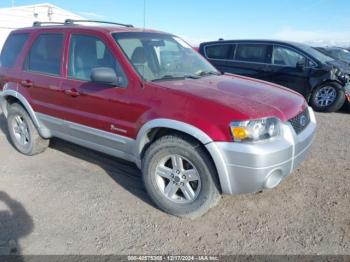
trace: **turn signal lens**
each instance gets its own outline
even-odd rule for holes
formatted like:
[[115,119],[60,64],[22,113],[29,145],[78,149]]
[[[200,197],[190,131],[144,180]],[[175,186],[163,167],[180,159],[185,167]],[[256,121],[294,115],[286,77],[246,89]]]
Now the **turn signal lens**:
[[248,130],[247,132],[246,128],[242,127],[231,127],[231,131],[234,138],[236,140],[240,141],[246,139],[248,136]]

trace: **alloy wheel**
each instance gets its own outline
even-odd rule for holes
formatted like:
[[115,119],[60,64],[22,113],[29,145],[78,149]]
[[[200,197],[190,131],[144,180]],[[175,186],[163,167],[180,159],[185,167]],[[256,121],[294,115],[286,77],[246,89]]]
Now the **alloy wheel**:
[[321,88],[316,92],[315,99],[316,104],[320,107],[325,107],[329,106],[335,102],[337,96],[337,92],[335,88],[331,86],[325,86]]
[[158,163],[155,174],[156,176],[156,182],[158,187],[164,196],[170,200],[177,203],[190,203],[194,201],[198,196],[201,189],[201,180],[198,172],[194,165],[187,159],[179,155],[170,155],[165,157]]
[[15,138],[18,144],[22,146],[27,146],[30,141],[30,139],[29,128],[23,117],[19,115],[17,115],[13,118],[12,123],[12,127],[14,135]]

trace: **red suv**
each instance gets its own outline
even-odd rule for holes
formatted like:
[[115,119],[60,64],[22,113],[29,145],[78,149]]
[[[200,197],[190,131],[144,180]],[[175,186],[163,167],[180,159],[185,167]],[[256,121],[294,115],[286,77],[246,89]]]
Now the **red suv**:
[[254,192],[275,187],[303,161],[314,137],[316,125],[314,113],[300,94],[278,85],[231,74],[222,75],[183,40],[171,34],[134,28],[128,25],[98,26],[83,25],[78,21],[69,20],[61,25],[45,25],[37,22],[33,27],[16,30],[9,35],[1,54],[0,79],[1,107],[7,120],[10,137],[16,149],[25,155],[33,155],[44,151],[53,136],[105,153],[134,162],[142,171],[145,186],[152,200],[163,210],[174,215],[184,217],[195,217],[204,213],[218,201],[221,194],[236,194]]

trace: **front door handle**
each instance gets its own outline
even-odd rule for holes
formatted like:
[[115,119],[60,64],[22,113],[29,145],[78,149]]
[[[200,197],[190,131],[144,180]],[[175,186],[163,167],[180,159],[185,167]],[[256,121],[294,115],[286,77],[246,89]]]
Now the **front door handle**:
[[22,80],[20,83],[21,85],[27,88],[33,87],[33,82],[30,80]]
[[79,91],[74,88],[67,90],[64,91],[65,94],[73,97],[77,97],[81,95],[80,94]]

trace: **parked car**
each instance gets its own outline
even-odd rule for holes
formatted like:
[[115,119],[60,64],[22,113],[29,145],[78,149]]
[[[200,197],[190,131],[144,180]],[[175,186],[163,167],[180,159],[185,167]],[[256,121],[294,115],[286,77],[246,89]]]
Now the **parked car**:
[[334,59],[343,61],[350,65],[350,51],[344,48],[336,47],[316,47],[314,48],[326,55],[333,58]]
[[116,26],[106,27],[80,25],[77,21],[68,20],[64,25],[46,26],[37,22],[34,27],[13,31],[7,40],[1,54],[0,83],[2,111],[6,117],[10,138],[16,149],[25,155],[34,155],[43,152],[49,144],[49,138],[56,137],[136,163],[142,171],[145,187],[151,198],[162,210],[179,217],[195,217],[204,213],[218,201],[220,194],[236,194],[261,191],[275,187],[303,161],[313,141],[316,125],[315,115],[302,96],[291,90],[279,86],[240,76],[222,75],[187,43],[173,35],[155,31]]
[[348,65],[323,54],[310,46],[298,43],[275,41],[252,40],[228,41],[219,41],[202,43],[199,49],[200,53],[212,63],[219,71],[223,72],[243,75],[271,82],[288,87],[302,94],[314,109],[321,111],[331,112],[336,111],[342,107],[346,98],[350,99],[349,76],[350,71]]

